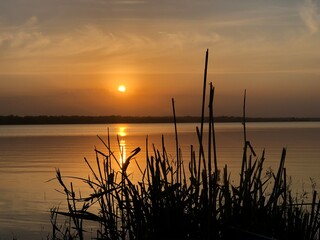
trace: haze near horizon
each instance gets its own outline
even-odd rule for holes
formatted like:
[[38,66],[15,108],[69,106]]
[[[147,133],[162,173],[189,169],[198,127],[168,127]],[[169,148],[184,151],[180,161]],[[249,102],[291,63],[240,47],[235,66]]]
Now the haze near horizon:
[[205,50],[210,49],[208,76],[208,82],[213,82],[216,88],[215,115],[241,116],[243,91],[247,89],[247,108],[248,116],[261,117],[320,117],[320,36],[319,32],[320,16],[319,0],[305,0],[263,1],[249,0],[239,1],[223,0],[176,1],[110,0],[72,0],[68,1],[28,0],[28,3],[20,0],[0,1],[0,115],[111,115],[134,116],[164,116],[171,115],[171,97],[175,98],[177,114],[181,116],[188,115],[195,116],[200,114]]

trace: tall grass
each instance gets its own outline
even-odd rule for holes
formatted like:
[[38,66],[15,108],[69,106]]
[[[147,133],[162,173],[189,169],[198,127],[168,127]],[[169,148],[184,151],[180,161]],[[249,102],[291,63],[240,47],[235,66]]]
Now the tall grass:
[[[89,178],[70,177],[84,182],[91,190],[91,194],[84,197],[75,193],[72,181],[68,184],[58,169],[55,176],[59,182],[66,197],[67,209],[63,211],[56,208],[51,209],[52,228],[52,239],[85,239],[88,230],[87,226],[95,225],[94,235],[89,238],[100,239],[124,240],[167,239],[320,239],[319,229],[320,205],[316,192],[314,192],[311,204],[299,201],[293,197],[287,182],[285,163],[286,149],[283,149],[278,169],[276,173],[264,171],[264,152],[258,158],[246,134],[246,121],[245,110],[246,94],[244,95],[243,124],[244,133],[243,154],[239,184],[236,186],[231,183],[227,165],[222,169],[218,169],[216,150],[214,115],[214,88],[211,82],[209,86],[208,132],[204,133],[204,112],[206,99],[206,86],[208,55],[208,50],[206,56],[202,110],[202,118],[200,129],[196,129],[199,143],[198,147],[190,146],[190,160],[184,163],[179,145],[174,99],[172,99],[173,112],[176,135],[176,159],[170,159],[166,151],[164,136],[162,139],[162,149],[157,149],[149,146],[148,137],[146,141],[146,168],[140,169],[141,177],[138,182],[133,183],[128,175],[127,171],[129,164],[138,164],[133,162],[141,148],[134,149],[122,164],[111,149],[110,138],[106,140],[100,139],[105,147],[104,152],[95,148],[96,162],[94,167],[85,158],[90,174]],[[204,138],[205,134],[209,137]]]

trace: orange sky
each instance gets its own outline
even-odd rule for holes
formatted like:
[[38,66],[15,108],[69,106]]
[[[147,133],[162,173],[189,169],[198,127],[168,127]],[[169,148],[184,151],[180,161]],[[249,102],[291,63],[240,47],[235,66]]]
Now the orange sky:
[[[240,115],[243,91],[247,88],[248,100],[248,115],[270,117],[320,117],[320,36],[319,32],[320,16],[319,2],[314,0],[275,0],[265,1],[247,0],[241,1],[223,0],[201,0],[197,1],[185,0],[164,1],[122,0],[72,0],[68,1],[28,0],[28,4],[20,0],[0,1],[0,115],[119,115],[171,115],[171,98],[175,97],[178,115],[199,115],[200,111],[205,49],[210,48],[209,71],[208,81],[212,81],[216,87],[216,99],[215,103],[217,115]],[[119,84],[126,85],[127,91],[121,94],[117,90]]]

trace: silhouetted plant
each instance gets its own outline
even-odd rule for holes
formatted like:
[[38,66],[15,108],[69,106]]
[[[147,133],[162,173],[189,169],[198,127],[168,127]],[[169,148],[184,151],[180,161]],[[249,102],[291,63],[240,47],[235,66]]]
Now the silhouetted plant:
[[[214,87],[210,82],[209,97],[209,129],[207,133],[203,132],[204,118],[204,109],[202,113],[202,118],[200,129],[196,128],[199,142],[199,148],[191,147],[191,152],[188,164],[183,162],[178,142],[178,135],[174,101],[172,100],[173,112],[176,135],[176,156],[174,163],[168,156],[166,151],[164,137],[162,137],[162,147],[160,151],[154,147],[149,151],[148,137],[146,141],[146,167],[142,170],[138,164],[141,174],[141,179],[133,184],[126,170],[139,152],[140,148],[134,149],[122,165],[112,151],[109,136],[106,142],[99,137],[106,148],[105,152],[95,149],[97,166],[93,166],[85,159],[92,176],[86,179],[77,177],[70,177],[82,181],[88,185],[92,192],[89,196],[83,197],[75,193],[72,182],[68,188],[60,171],[56,171],[56,178],[59,182],[67,199],[67,208],[64,212],[56,208],[51,209],[52,227],[52,239],[84,239],[86,234],[85,226],[89,223],[96,223],[96,229],[94,239],[130,240],[165,239],[301,239],[309,240],[319,239],[319,218],[320,204],[315,191],[310,204],[300,202],[292,197],[287,181],[285,165],[286,149],[284,148],[277,173],[269,172],[263,173],[264,155],[264,150],[258,158],[251,144],[247,139],[245,108],[246,92],[244,96],[243,122],[244,144],[239,186],[234,186],[230,181],[230,175],[226,165],[222,170],[218,169],[216,150],[213,103],[214,99]],[[205,105],[206,82],[208,55],[207,50],[206,58],[202,110]],[[59,225],[59,216],[65,216],[64,223]],[[208,143],[204,143],[204,134],[207,134]],[[204,144],[208,144],[205,152]]]

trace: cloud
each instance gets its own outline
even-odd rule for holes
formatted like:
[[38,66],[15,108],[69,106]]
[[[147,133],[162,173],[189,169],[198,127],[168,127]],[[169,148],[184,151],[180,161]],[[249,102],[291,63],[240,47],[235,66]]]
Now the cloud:
[[41,51],[51,43],[49,37],[44,34],[39,30],[37,26],[38,22],[38,18],[34,16],[30,17],[32,18],[27,19],[25,23],[20,26],[14,26],[8,27],[1,29],[0,38],[0,51],[2,54],[2,58],[14,58],[23,56],[27,57]]
[[300,8],[299,12],[301,17],[303,21],[307,27],[310,33],[313,34],[317,33],[319,29],[320,20],[319,5],[319,1],[317,0],[305,0],[303,5]]
[[217,43],[222,41],[221,40],[222,36],[215,32],[163,32],[159,32],[159,38],[160,42],[158,42],[164,49],[167,45],[167,48],[177,48],[183,50],[192,46],[196,47],[200,45],[204,49]]
[[32,27],[36,26],[38,22],[38,18],[35,16],[33,16],[27,20],[24,25],[27,27]]
[[[213,45],[220,41],[220,35],[214,32],[201,30],[196,31],[169,29],[165,32],[155,31],[133,31],[127,28],[121,29],[111,28],[92,23],[81,25],[71,29],[56,31],[51,31],[46,28],[44,21],[36,16],[33,16],[25,20],[24,24],[0,27],[0,61],[2,61],[7,65],[15,66],[15,71],[18,71],[16,62],[22,68],[25,66],[21,71],[32,71],[40,65],[49,70],[51,65],[55,67],[53,71],[59,71],[59,69],[66,69],[72,66],[81,66],[81,70],[87,67],[91,67],[99,71],[107,71],[119,65],[139,65],[142,61],[146,64],[149,63],[148,59],[172,57],[173,51],[183,51],[190,48],[197,49],[201,48],[204,49]],[[9,68],[2,65],[0,71],[10,72]]]

